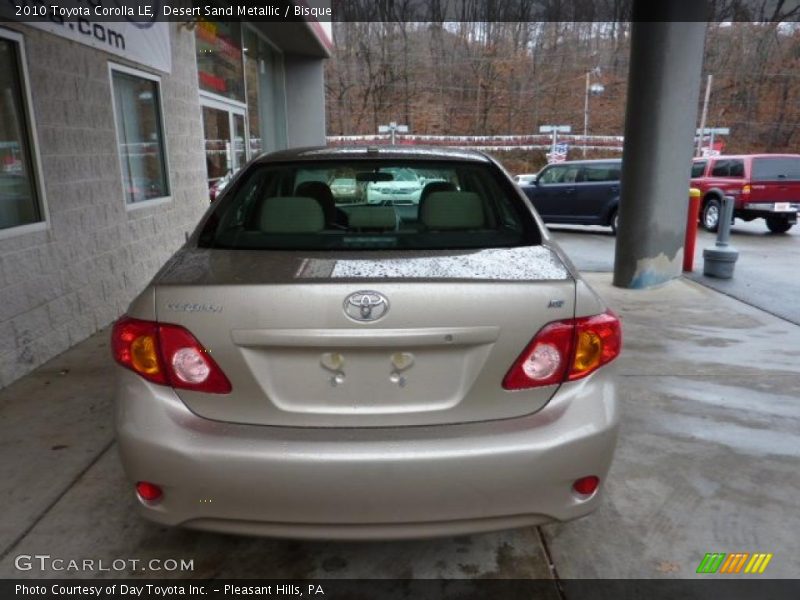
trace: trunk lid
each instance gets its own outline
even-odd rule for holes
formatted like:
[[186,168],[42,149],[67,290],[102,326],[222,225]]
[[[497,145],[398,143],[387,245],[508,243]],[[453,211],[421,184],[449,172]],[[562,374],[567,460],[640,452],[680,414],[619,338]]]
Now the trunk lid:
[[[558,385],[513,392],[502,390],[501,381],[514,360],[546,322],[575,316],[575,281],[554,251],[546,245],[514,248],[463,251],[385,252],[323,253],[317,252],[184,249],[155,278],[157,319],[186,327],[205,345],[232,383],[233,391],[225,396],[178,389],[177,393],[192,411],[208,419],[249,424],[313,427],[351,427],[443,424],[508,418],[537,411],[554,395]],[[375,305],[367,316],[377,316],[386,306],[374,299],[383,297],[389,308],[376,320],[358,320],[363,291]],[[344,303],[355,293],[357,303],[349,307]]]

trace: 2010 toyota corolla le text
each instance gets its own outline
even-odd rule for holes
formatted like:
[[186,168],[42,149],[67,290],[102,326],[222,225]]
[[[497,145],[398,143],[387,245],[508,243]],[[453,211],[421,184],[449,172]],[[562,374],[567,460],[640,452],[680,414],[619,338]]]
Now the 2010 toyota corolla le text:
[[[596,508],[615,445],[618,423],[613,359],[621,352],[620,321],[583,281],[550,237],[527,199],[498,164],[482,154],[454,150],[342,148],[286,151],[255,159],[222,193],[183,248],[169,261],[113,328],[112,348],[120,368],[115,422],[122,461],[143,515],[157,523],[236,533],[311,538],[403,538],[493,530],[579,517]],[[389,185],[397,173],[412,173],[423,189],[412,199]],[[339,199],[329,183],[345,178],[356,183]],[[380,204],[370,196],[382,188]]]

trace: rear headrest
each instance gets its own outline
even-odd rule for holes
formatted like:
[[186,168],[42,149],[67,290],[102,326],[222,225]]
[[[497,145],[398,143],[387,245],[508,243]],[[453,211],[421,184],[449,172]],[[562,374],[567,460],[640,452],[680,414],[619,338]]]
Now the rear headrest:
[[428,183],[424,186],[420,195],[420,205],[422,205],[432,193],[444,191],[456,191],[457,189],[455,185],[446,181],[434,181]]
[[384,207],[380,206],[368,207],[363,206],[359,207],[355,207],[350,211],[348,224],[350,228],[357,229],[388,230],[393,230],[397,228],[398,220],[397,215],[394,208],[389,206]]
[[335,199],[329,186],[323,182],[315,181],[308,181],[302,183],[297,186],[294,193],[298,196],[310,197],[316,199],[322,207],[326,223],[334,223],[336,218],[335,209]]
[[269,197],[262,202],[258,221],[260,229],[266,233],[309,233],[321,231],[325,226],[323,211],[318,201],[313,198],[300,196]]
[[458,230],[479,229],[484,226],[483,204],[479,196],[473,192],[448,191],[432,192],[420,207],[420,220],[426,228],[437,230]]

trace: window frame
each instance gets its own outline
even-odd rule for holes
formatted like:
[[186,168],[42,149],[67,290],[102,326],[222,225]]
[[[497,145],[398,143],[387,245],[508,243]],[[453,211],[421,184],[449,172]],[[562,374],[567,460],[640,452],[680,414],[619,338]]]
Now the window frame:
[[621,166],[618,164],[609,162],[607,163],[594,163],[582,165],[578,181],[579,183],[594,184],[609,184],[620,181],[621,176],[616,178],[607,178],[600,180],[591,180],[586,178],[587,172],[591,169],[601,169],[606,171],[609,175],[616,171],[621,171]]
[[[161,77],[152,73],[110,61],[108,61],[108,68],[116,146],[120,170],[120,180],[122,187],[122,201],[127,212],[171,202],[173,189],[170,173],[168,142],[168,137],[165,124],[163,103],[162,82]],[[165,176],[167,188],[167,195],[136,202],[128,202],[127,195],[125,191],[125,179],[122,154],[120,150],[120,133],[118,129],[118,109],[116,102],[113,77],[114,71],[154,82],[158,85],[158,103],[159,119]]]
[[691,171],[693,172],[698,165],[702,165],[702,170],[697,176],[690,172],[690,178],[703,178],[709,163],[709,159],[702,159],[700,160],[694,160],[692,163],[692,167]]
[[[719,177],[725,179],[743,179],[745,174],[744,167],[744,160],[740,158],[721,158],[716,160],[715,160],[713,165],[711,165],[711,172],[710,177]],[[734,164],[741,164],[742,170],[742,175],[731,175],[731,169]],[[725,175],[715,175],[714,173],[717,169],[718,165],[722,164],[724,163],[727,169]]]
[[18,69],[23,103],[23,117],[25,129],[27,134],[31,164],[31,183],[35,193],[41,220],[36,222],[0,229],[0,240],[36,232],[49,230],[50,226],[50,217],[43,177],[42,163],[40,154],[38,133],[35,120],[28,68],[28,63],[23,34],[0,26],[0,39],[6,40],[16,44]]

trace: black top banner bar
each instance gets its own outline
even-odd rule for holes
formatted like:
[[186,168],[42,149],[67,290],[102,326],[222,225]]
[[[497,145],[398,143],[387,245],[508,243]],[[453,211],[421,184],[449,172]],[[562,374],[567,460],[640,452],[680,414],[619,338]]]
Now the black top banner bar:
[[708,22],[742,21],[747,22],[796,22],[800,20],[800,0],[231,0],[0,0],[0,21],[54,20],[60,22],[78,22],[81,18],[97,21],[146,23],[156,21],[223,21],[228,20],[262,22],[322,21],[347,22],[625,22],[633,21]]

